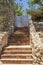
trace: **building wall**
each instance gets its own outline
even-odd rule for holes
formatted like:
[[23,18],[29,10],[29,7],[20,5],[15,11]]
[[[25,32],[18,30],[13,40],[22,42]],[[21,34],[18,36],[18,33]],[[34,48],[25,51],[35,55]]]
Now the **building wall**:
[[28,26],[28,20],[31,19],[30,15],[26,15],[22,16],[16,16],[16,20],[15,25],[17,27],[21,27]]

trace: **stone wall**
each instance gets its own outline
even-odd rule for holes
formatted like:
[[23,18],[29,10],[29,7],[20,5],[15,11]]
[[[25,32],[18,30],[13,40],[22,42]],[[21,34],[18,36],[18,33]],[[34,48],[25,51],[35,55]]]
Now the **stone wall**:
[[30,40],[32,47],[32,48],[33,59],[34,59],[33,65],[43,65],[43,53],[42,55],[43,51],[43,43],[42,43],[40,38],[38,34],[35,29],[34,24],[33,26],[33,21],[31,20],[29,21],[30,33],[30,39],[32,40]]
[[43,31],[43,22],[38,21],[40,22],[36,21],[34,21],[34,24],[36,31]]
[[[15,13],[13,8],[11,4],[10,6],[9,3],[7,9],[5,8],[4,12],[2,7],[2,10],[0,12],[0,16],[2,11],[2,15],[4,15],[5,16],[1,22],[2,22],[2,27],[1,25],[0,32],[1,32],[0,35],[0,54],[1,52],[3,47],[6,46],[7,46],[8,38],[14,31],[15,25],[15,18],[14,13]],[[2,40],[3,40],[3,41],[2,42]]]
[[13,33],[14,31],[15,25],[14,25],[15,23],[15,19],[13,10],[8,10],[6,13],[6,18],[4,18],[3,23],[4,21],[4,26],[3,30],[8,32],[9,35]]
[[13,33],[15,26],[15,13],[12,5],[8,4],[8,6],[6,7],[4,7],[4,10],[2,7],[2,10],[3,10],[5,11],[1,11],[0,12],[2,12],[4,16],[3,20],[1,21],[2,23],[2,27],[1,25],[0,31],[7,31],[9,36],[10,35]]
[[7,32],[0,32],[0,55],[1,53],[1,52],[4,46],[7,46],[8,40],[8,36]]

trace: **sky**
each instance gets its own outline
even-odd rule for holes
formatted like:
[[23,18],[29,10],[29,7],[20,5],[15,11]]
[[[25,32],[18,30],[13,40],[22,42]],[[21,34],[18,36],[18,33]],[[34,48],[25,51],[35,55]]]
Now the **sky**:
[[[25,10],[29,8],[29,5],[27,4],[28,0],[22,0],[21,4],[22,3],[23,3],[22,6],[23,6],[23,10]],[[20,0],[16,0],[16,4],[17,2],[19,5]]]
[[[22,0],[21,3],[23,3],[22,6],[24,11],[26,11],[26,9],[29,9],[29,4],[27,2],[30,0]],[[36,9],[40,6],[36,4],[34,6]],[[19,5],[20,0],[16,0],[16,4],[17,2]]]

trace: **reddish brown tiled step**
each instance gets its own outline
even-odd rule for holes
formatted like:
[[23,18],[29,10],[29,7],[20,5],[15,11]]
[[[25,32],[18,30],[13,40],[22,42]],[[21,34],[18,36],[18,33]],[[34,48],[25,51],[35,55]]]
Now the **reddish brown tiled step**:
[[32,64],[33,63],[33,59],[1,59],[2,63],[7,64]]
[[17,51],[18,52],[14,51],[10,51],[6,52],[8,51],[5,52],[4,50],[3,54],[32,54],[32,51],[19,51],[21,52]]
[[5,51],[10,50],[12,51],[13,50],[25,50],[23,51],[27,50],[25,51],[32,50],[32,48],[6,48],[3,50],[7,50]]
[[[32,54],[32,48],[29,46],[10,46],[6,48],[5,49],[3,52],[3,54]],[[21,47],[21,48],[20,49],[20,47]],[[23,49],[23,47],[24,47],[24,48]]]
[[10,48],[3,50],[5,51],[19,51],[17,50],[22,51],[32,51],[32,49],[30,48],[11,48],[9,49]]
[[11,45],[13,46],[9,46],[4,49],[4,50],[8,51],[6,50],[12,50],[10,51],[15,50],[21,50],[21,51],[23,50],[26,51],[24,50],[28,51],[28,50],[32,51],[32,47],[31,49],[30,44],[29,46],[27,45],[22,45],[24,46],[18,45],[20,46],[13,45],[15,46]]
[[29,55],[30,54],[26,55],[18,55],[14,54],[16,55],[10,55],[12,54],[8,55],[4,54],[0,56],[2,57],[0,58],[12,58],[23,59],[29,59],[33,58],[31,54]]
[[24,42],[19,43],[21,42],[17,43],[18,44],[14,43],[8,43],[11,45],[29,45],[29,43],[27,42],[24,43]]

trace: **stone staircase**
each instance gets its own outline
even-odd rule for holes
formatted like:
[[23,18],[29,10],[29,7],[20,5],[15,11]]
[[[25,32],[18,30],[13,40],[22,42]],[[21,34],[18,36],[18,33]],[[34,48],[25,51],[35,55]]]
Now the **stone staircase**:
[[2,54],[1,55],[1,59],[2,65],[32,65],[33,63],[32,50],[32,48],[29,42],[29,33],[28,28],[17,28],[13,35],[9,38],[9,43],[8,41],[9,45],[10,46],[5,47],[3,50]]

